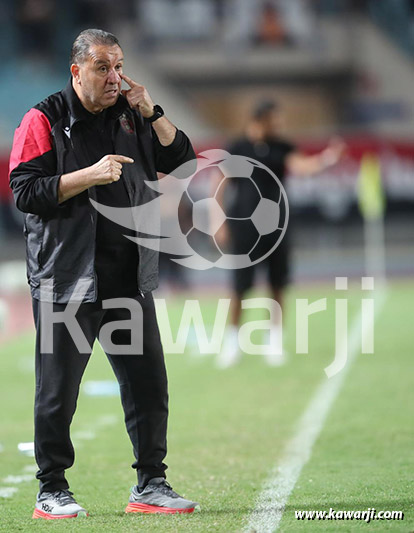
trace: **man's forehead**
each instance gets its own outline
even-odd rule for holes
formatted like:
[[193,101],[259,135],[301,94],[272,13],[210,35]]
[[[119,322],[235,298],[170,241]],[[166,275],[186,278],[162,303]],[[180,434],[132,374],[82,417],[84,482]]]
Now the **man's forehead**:
[[117,45],[92,45],[89,50],[88,59],[94,63],[100,63],[98,62],[106,63],[117,62],[123,60],[123,53],[121,48]]

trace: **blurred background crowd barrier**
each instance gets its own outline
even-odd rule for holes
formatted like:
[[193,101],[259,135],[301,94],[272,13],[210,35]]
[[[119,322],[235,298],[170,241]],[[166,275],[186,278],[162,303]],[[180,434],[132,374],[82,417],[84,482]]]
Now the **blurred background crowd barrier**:
[[[412,275],[414,268],[413,222],[414,188],[414,2],[410,0],[119,0],[76,0],[70,3],[59,0],[3,0],[0,9],[0,51],[3,69],[0,97],[0,261],[24,260],[24,250],[20,215],[15,209],[8,188],[7,167],[13,132],[26,111],[49,94],[62,88],[69,77],[68,58],[71,43],[79,31],[88,27],[101,27],[117,34],[126,53],[125,72],[148,87],[154,101],[161,103],[170,118],[189,134],[197,151],[212,148],[224,148],[230,139],[241,133],[253,104],[259,98],[276,98],[285,112],[284,136],[309,153],[324,147],[333,135],[342,135],[349,147],[347,157],[331,170],[312,178],[289,176],[287,183],[294,233],[294,276],[298,279],[325,279],[333,275],[363,275],[362,220],[357,207],[357,182],[362,154],[371,153],[378,157],[386,200],[385,231],[388,275]],[[197,278],[197,272],[186,272],[193,283],[220,282],[226,273],[214,272]],[[200,180],[200,190],[209,186]]]

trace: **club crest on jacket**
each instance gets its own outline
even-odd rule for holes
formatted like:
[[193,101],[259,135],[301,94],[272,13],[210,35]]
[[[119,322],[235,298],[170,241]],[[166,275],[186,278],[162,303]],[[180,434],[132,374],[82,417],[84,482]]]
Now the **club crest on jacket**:
[[127,117],[125,113],[123,113],[120,118],[120,122],[122,127],[127,133],[132,134],[134,133],[134,127],[133,123],[131,119]]

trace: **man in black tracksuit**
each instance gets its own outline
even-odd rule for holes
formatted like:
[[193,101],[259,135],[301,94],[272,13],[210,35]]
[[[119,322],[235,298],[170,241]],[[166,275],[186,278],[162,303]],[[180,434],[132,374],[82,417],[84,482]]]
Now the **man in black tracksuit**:
[[[133,488],[126,512],[192,512],[197,504],[177,495],[165,480],[166,437],[168,410],[167,377],[151,291],[158,286],[158,252],[137,245],[123,235],[137,235],[97,213],[90,200],[114,207],[125,208],[147,203],[157,195],[144,181],[157,179],[157,171],[167,173],[196,157],[188,137],[167,120],[160,106],[154,105],[146,89],[123,74],[123,53],[115,36],[100,30],[85,30],[74,41],[71,58],[71,79],[64,90],[48,97],[25,115],[15,134],[10,163],[10,181],[17,207],[25,213],[24,230],[27,247],[27,273],[33,299],[33,308],[37,334],[36,352],[35,449],[40,487],[33,518],[67,518],[87,513],[74,499],[65,476],[65,470],[74,464],[74,452],[69,432],[82,378],[94,341],[104,324],[131,319],[131,312],[124,308],[104,308],[102,300],[123,297],[133,298],[142,308],[143,354],[106,353],[119,382],[126,426],[132,443],[136,460],[133,465],[138,475],[138,485]],[[42,319],[43,301],[48,301],[54,313],[64,312],[68,304],[78,306],[76,318],[91,349],[80,351],[65,323],[45,324]],[[112,335],[113,345],[126,346],[131,343],[131,330],[117,328]],[[53,349],[45,350],[41,340],[46,328],[53,328]],[[130,89],[121,91],[122,80],[126,81]]]
[[[265,100],[257,103],[247,123],[245,134],[230,145],[227,149],[230,153],[259,161],[274,173],[284,186],[286,174],[301,176],[314,175],[337,163],[343,154],[345,147],[342,140],[333,139],[325,149],[313,155],[307,155],[281,136],[283,116],[276,102],[271,100]],[[249,193],[248,180],[226,180],[226,185],[220,188],[220,194],[231,197],[231,210],[226,224],[222,226],[216,238],[222,245],[228,241],[231,246],[231,253],[236,255],[245,253],[246,242],[254,242],[255,234],[251,239],[246,227],[233,222],[232,217],[241,218],[247,213],[252,213],[257,205],[257,199]],[[225,340],[217,361],[219,367],[228,367],[237,363],[241,355],[238,339],[238,334],[242,310],[242,300],[253,285],[258,264],[241,269],[233,269],[232,274],[232,298],[230,312],[230,323],[226,331]],[[284,290],[289,280],[289,260],[290,250],[288,229],[278,247],[270,255],[265,254],[273,248],[280,234],[278,231],[261,237],[260,243],[255,249],[256,257],[264,257],[259,266],[265,267],[272,298],[283,308]],[[270,338],[277,340],[273,343],[268,343],[262,351],[268,364],[275,367],[285,362],[285,353],[281,346],[282,326],[280,315],[271,327]],[[278,202],[280,191],[273,179],[267,180],[259,175],[257,186],[264,197]]]

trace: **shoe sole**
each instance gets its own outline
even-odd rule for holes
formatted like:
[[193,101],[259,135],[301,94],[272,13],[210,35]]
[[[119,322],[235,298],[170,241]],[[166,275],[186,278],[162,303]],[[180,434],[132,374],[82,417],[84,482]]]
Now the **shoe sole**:
[[48,513],[45,512],[39,509],[35,508],[35,509],[32,516],[33,519],[44,519],[49,520],[54,519],[58,519],[77,518],[77,517],[81,518],[89,516],[89,514],[85,511],[78,511],[80,512],[74,514],[60,515],[55,515]]
[[162,507],[145,504],[139,503],[129,503],[125,509],[125,513],[135,513],[154,514],[158,513],[167,514],[178,514],[176,513],[184,514],[188,514],[193,512],[195,508],[176,508]]

